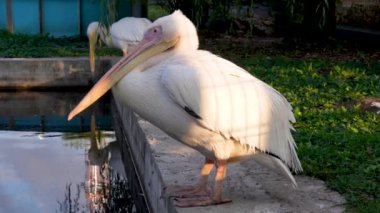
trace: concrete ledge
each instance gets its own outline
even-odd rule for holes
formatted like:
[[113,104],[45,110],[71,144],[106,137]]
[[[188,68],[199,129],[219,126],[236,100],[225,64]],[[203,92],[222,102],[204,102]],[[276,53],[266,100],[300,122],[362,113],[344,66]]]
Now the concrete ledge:
[[176,212],[175,208],[169,198],[165,198],[161,196],[164,183],[160,172],[153,156],[144,132],[138,123],[138,119],[130,109],[122,106],[115,101],[116,105],[114,105],[116,109],[114,114],[115,130],[116,136],[121,145],[121,151],[124,164],[128,180],[136,205],[138,212],[169,212],[167,213]]
[[92,73],[90,70],[88,57],[63,57],[59,58],[0,58],[0,89],[29,89],[59,87],[91,86],[95,82],[102,76],[103,72],[110,68],[119,58],[117,57],[102,57],[97,60],[97,69]]
[[[295,176],[299,186],[297,189],[293,189],[287,180],[273,172],[259,166],[252,160],[229,165],[223,193],[226,197],[231,198],[234,202],[227,204],[214,206],[185,208],[175,208],[170,200],[162,194],[163,186],[177,184],[188,185],[195,184],[198,179],[200,167],[204,161],[204,157],[196,151],[185,146],[171,138],[148,122],[137,118],[130,109],[118,104],[116,117],[122,126],[115,128],[116,135],[124,135],[117,138],[122,144],[122,155],[130,154],[134,164],[151,212],[173,212],[188,213],[192,212],[201,213],[260,212],[298,212],[302,213],[313,212],[343,212],[345,200],[338,193],[327,188],[324,182],[307,176]],[[130,169],[131,165],[125,164],[126,170]]]

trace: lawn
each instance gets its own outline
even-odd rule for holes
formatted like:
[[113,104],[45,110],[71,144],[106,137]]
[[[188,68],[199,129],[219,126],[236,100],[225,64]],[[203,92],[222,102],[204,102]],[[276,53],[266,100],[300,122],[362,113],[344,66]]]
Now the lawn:
[[375,113],[362,110],[361,100],[371,97],[380,97],[380,63],[343,62],[315,59],[301,60],[278,56],[250,56],[240,62],[242,66],[252,73],[270,84],[286,96],[294,108],[294,112],[297,120],[295,137],[298,147],[298,152],[304,168],[304,174],[316,177],[327,182],[328,186],[344,195],[347,200],[351,210],[358,212],[375,212],[380,206],[380,116]]
[[[47,35],[39,36],[32,36],[24,35],[20,34],[16,35],[11,34],[5,31],[0,31],[0,57],[4,57],[8,58],[13,57],[48,57],[59,56],[63,57],[68,56],[88,56],[88,47],[87,38],[73,37],[54,38]],[[115,55],[122,55],[122,52],[117,50],[103,47],[98,49],[97,54],[98,56]]]
[[[229,39],[213,39],[201,37],[201,46],[233,61],[281,92],[292,104],[297,121],[295,125],[296,131],[294,135],[298,146],[298,153],[303,165],[305,175],[309,175],[326,181],[329,187],[343,194],[347,200],[349,212],[377,212],[380,206],[380,115],[363,109],[361,105],[362,101],[371,98],[380,98],[380,63],[378,55],[360,51],[352,50],[348,51],[340,46],[326,47],[328,50],[308,48],[308,49],[286,48],[290,46],[251,48],[261,42],[254,39],[234,42]],[[63,56],[88,56],[87,39],[75,38],[51,38],[47,36],[37,36],[11,35],[5,32],[0,32],[0,57],[40,57]],[[101,48],[97,55],[121,55],[121,51]]]
[[343,194],[347,201],[347,212],[377,212],[380,207],[380,115],[373,111],[362,109],[367,107],[364,101],[376,98],[380,103],[380,61],[379,52],[358,50],[344,43],[337,44],[334,40],[333,45],[327,44],[321,48],[316,45],[300,48],[295,48],[288,45],[276,45],[272,47],[256,45],[257,40],[253,39],[251,43],[235,41],[228,42],[215,40],[211,42],[206,40],[204,47],[211,49],[218,54],[226,57],[238,64],[257,77],[268,83],[278,90],[291,102],[297,122],[293,126],[297,129],[294,135],[298,148],[298,153],[304,169],[304,174],[318,178],[325,181],[329,187]]

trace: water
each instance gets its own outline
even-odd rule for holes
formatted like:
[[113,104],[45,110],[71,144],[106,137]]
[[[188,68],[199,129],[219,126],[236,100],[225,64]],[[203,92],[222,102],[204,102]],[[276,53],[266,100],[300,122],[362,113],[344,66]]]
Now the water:
[[90,115],[96,114],[96,125],[98,129],[105,130],[112,130],[112,120],[110,113],[109,96],[105,96],[94,105],[77,116],[71,121],[67,123],[67,116],[70,110],[74,108],[84,95],[84,91],[71,91],[69,92],[0,92],[0,129],[7,130],[32,131],[49,132],[82,132],[90,130]]
[[66,122],[66,116],[69,109],[82,97],[83,93],[74,94],[60,93],[0,93],[0,149],[0,212],[122,212],[135,212],[132,199],[128,189],[118,143],[115,138],[111,125],[111,117],[102,102],[72,122]]

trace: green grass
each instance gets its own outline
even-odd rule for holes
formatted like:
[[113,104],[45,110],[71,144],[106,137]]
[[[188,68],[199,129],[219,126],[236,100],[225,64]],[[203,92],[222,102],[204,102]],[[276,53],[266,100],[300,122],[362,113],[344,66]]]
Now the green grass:
[[158,18],[169,14],[169,12],[167,11],[162,7],[158,5],[149,5],[148,10],[148,19],[150,19],[152,21],[156,20]]
[[380,78],[379,74],[380,62],[344,62],[315,59],[302,60],[289,58],[281,56],[249,56],[237,62],[256,76],[270,84],[286,96],[293,106],[297,122],[294,126],[297,130],[294,135],[298,146],[298,153],[303,165],[305,175],[309,175],[326,181],[328,186],[344,195],[348,203],[348,211],[359,212],[376,212],[380,207],[380,117],[374,113],[363,111],[357,103],[362,99],[370,97],[380,97]]
[[[305,175],[309,175],[326,181],[329,187],[343,194],[347,200],[348,211],[355,212],[377,212],[380,206],[380,117],[372,112],[364,112],[357,103],[362,99],[370,97],[380,98],[380,62],[372,59],[361,53],[359,60],[333,60],[323,56],[312,59],[297,59],[299,54],[298,50],[289,50],[261,51],[253,51],[245,47],[241,47],[237,43],[223,41],[218,43],[208,42],[201,38],[201,47],[211,50],[219,55],[227,57],[253,74],[271,85],[283,94],[292,104],[297,121],[294,126],[297,130],[294,135],[298,146],[298,153],[303,165]],[[0,32],[0,57],[41,57],[64,56],[88,56],[87,39],[75,38],[52,38],[48,36],[36,36],[12,35],[5,32]],[[104,48],[98,48],[97,55],[120,55],[121,51]],[[337,54],[346,54],[342,51]]]
[[[41,35],[32,36],[20,34],[11,34],[5,31],[0,31],[0,57],[38,57],[36,58],[45,57],[55,57],[76,56],[88,56],[88,47],[87,38],[72,37],[56,38],[47,35],[39,36]],[[120,55],[123,53],[118,50],[106,48],[98,48],[96,53],[98,56],[115,55]]]
[[[88,56],[88,47],[87,38],[73,37],[54,38],[48,35],[38,35],[34,36],[19,34],[13,34],[0,30],[0,57],[4,57],[8,58],[13,57],[54,57],[77,56]],[[157,18],[168,14],[162,7],[155,5],[149,5],[148,18],[153,21]],[[121,56],[122,52],[120,50],[103,47],[98,47],[96,53],[99,56],[108,56],[112,55]]]

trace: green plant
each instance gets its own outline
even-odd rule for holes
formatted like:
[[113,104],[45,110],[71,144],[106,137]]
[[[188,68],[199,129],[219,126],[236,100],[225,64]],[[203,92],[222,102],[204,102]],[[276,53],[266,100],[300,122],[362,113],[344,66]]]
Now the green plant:
[[209,1],[199,0],[156,0],[157,5],[161,6],[162,8],[166,8],[166,10],[170,13],[174,11],[175,10],[180,9],[197,27],[201,26],[204,22],[205,20],[205,16],[207,16],[208,10],[207,6],[209,3]]
[[120,3],[120,0],[101,0],[100,8],[101,10],[101,18],[100,22],[104,24],[109,27],[111,25],[118,19],[118,13],[117,9]]
[[148,18],[153,21],[160,17],[164,16],[169,14],[169,12],[163,7],[159,5],[150,5],[148,11]]
[[326,26],[327,14],[330,9],[328,0],[320,0],[317,4],[316,8],[315,9],[315,13],[317,16],[318,27],[321,29],[322,29]]
[[279,11],[286,14],[289,25],[296,24],[302,24],[304,28],[305,32],[308,36],[316,38],[321,37],[326,37],[330,35],[335,27],[336,22],[335,17],[335,0],[285,0],[285,11]]
[[297,121],[294,125],[296,129],[295,138],[297,142],[299,155],[304,168],[304,174],[316,177],[327,182],[328,186],[342,193],[348,201],[348,209],[357,212],[376,212],[380,205],[380,197],[378,193],[380,189],[380,117],[374,113],[365,111],[360,107],[360,100],[370,97],[380,97],[380,78],[376,70],[380,62],[365,63],[361,62],[344,62],[315,59],[311,59],[303,61],[280,56],[270,57],[256,57],[251,56],[239,62],[252,73],[272,85],[287,97],[292,104]]

